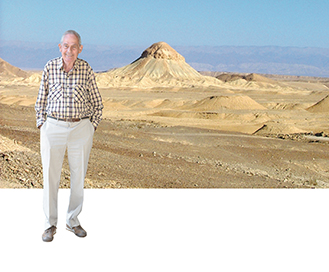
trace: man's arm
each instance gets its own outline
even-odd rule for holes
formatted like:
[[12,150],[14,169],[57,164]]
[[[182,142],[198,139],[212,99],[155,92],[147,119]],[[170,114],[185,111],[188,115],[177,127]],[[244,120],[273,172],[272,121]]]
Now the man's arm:
[[104,106],[103,107],[102,99],[101,95],[98,89],[94,73],[91,69],[90,77],[89,78],[90,98],[90,102],[92,106],[93,113],[91,117],[91,121],[96,131],[96,129],[102,119],[102,110]]
[[39,91],[35,105],[36,117],[37,127],[40,129],[46,119],[46,108],[47,104],[48,88],[48,82],[49,72],[47,68],[48,67],[45,67],[43,72],[41,81],[39,89]]

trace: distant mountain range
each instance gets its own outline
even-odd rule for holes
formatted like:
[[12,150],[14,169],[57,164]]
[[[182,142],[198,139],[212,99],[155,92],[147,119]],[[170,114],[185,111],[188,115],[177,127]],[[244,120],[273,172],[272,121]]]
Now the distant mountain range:
[[[177,52],[183,56],[188,64],[198,71],[213,71],[226,72],[249,73],[306,76],[329,77],[329,48],[310,48],[266,46],[178,46],[171,45]],[[0,57],[11,64],[25,70],[42,70],[44,65],[49,59],[60,56],[57,44],[51,43],[18,42],[6,41],[0,41]],[[127,65],[139,58],[148,45],[144,47],[138,46],[98,46],[86,44],[80,57],[88,61],[95,71],[105,71]]]

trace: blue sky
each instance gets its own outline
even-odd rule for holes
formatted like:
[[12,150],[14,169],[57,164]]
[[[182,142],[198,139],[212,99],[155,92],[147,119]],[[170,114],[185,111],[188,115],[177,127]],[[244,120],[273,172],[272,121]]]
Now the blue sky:
[[63,32],[69,29],[74,29],[81,34],[83,43],[99,45],[117,45],[148,46],[154,42],[164,41],[173,46],[200,46],[204,45],[215,46],[227,45],[232,46],[264,46],[268,45],[281,46],[314,47],[329,48],[329,0],[323,0],[203,0],[160,0],[156,1],[146,0],[115,0],[111,1],[101,0],[88,1],[84,0],[49,1],[45,0],[0,0],[0,40],[13,41],[58,42]]

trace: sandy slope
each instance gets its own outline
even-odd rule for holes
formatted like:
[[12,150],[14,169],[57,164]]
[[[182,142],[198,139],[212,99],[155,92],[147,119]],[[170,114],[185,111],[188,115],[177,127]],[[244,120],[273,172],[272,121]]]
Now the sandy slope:
[[0,76],[9,77],[19,77],[24,78],[28,77],[29,73],[20,69],[19,68],[12,65],[0,58]]

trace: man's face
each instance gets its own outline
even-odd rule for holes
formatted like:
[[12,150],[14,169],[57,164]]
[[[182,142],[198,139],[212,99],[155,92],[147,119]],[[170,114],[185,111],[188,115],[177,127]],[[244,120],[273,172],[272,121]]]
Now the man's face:
[[83,46],[79,46],[79,41],[77,37],[73,34],[68,34],[64,36],[63,41],[59,46],[60,52],[62,53],[62,57],[66,65],[73,65],[76,60],[79,54],[80,53],[81,53]]

